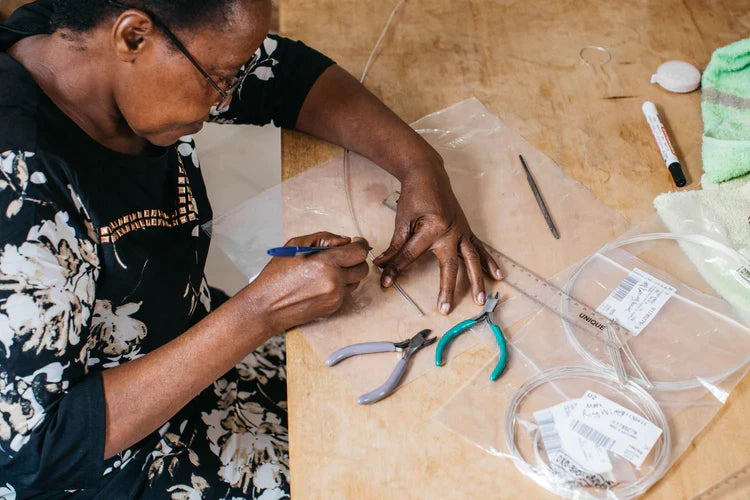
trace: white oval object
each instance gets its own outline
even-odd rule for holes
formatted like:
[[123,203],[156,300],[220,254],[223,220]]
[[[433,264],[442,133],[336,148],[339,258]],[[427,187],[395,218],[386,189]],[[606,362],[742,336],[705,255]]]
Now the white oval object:
[[696,67],[686,62],[674,60],[663,63],[658,67],[656,72],[651,78],[651,83],[657,83],[665,89],[672,92],[679,93],[686,93],[691,92],[699,87],[701,80],[701,73]]

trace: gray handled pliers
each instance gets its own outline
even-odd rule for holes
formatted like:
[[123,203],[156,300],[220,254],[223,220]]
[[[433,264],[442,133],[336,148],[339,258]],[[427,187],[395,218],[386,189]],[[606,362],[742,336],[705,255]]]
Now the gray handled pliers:
[[388,396],[395,390],[404,374],[409,360],[413,354],[423,348],[436,342],[437,337],[427,338],[432,330],[426,329],[421,331],[410,339],[399,342],[373,342],[354,344],[340,349],[331,354],[325,361],[326,366],[332,366],[347,358],[357,355],[384,352],[400,352],[404,353],[389,377],[381,386],[357,398],[357,404],[372,404]]

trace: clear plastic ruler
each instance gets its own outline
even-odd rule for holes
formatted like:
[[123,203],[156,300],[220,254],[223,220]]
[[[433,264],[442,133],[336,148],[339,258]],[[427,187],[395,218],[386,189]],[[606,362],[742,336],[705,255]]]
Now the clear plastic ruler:
[[[630,333],[619,325],[576,298],[571,296],[513,260],[501,252],[485,244],[485,248],[493,256],[503,272],[503,282],[540,305],[551,311],[572,326],[604,342],[611,347],[622,348]],[[567,308],[561,306],[567,303]]]
[[[485,244],[487,249],[501,267],[504,277],[502,282],[549,310],[578,330],[595,337],[615,349],[621,349],[626,345],[625,340],[631,335],[628,331],[581,301],[567,294],[562,290],[510,258],[501,252]],[[381,203],[395,211],[400,192],[395,191]],[[567,303],[567,307],[560,306]],[[626,352],[629,358],[631,353]]]
[[690,500],[709,500],[750,498],[750,462],[738,470],[713,485],[695,496]]

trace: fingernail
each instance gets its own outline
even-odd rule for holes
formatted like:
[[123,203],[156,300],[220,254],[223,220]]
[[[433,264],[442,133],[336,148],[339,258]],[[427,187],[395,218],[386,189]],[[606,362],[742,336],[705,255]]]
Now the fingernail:
[[496,278],[501,279],[503,278],[503,274],[502,273],[498,268],[495,272],[495,274]]
[[486,297],[485,292],[480,292],[477,297],[477,301],[481,304],[484,304],[486,299]]
[[440,310],[442,314],[448,314],[450,309],[450,304],[446,302],[447,303],[442,303],[440,306]]
[[375,260],[379,260],[383,258],[385,254],[386,253],[382,253],[376,257]]
[[385,276],[382,281],[383,285],[383,286],[387,287],[391,285],[393,281],[393,278],[390,276]]

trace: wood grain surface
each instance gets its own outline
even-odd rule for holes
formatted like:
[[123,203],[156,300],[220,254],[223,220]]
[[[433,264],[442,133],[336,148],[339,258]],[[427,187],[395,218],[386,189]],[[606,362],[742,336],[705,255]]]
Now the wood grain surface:
[[[750,0],[636,0],[629,2],[610,0],[407,0],[386,36],[364,84],[408,123],[473,95],[611,207],[636,224],[653,213],[652,199],[659,193],[675,189],[640,110],[645,99],[656,103],[684,167],[690,188],[700,188],[702,127],[699,91],[685,95],[671,94],[648,82],[660,63],[673,59],[684,60],[704,69],[714,49],[750,35]],[[422,377],[373,407],[357,407],[348,384],[324,366],[297,331],[287,335],[292,486],[293,498],[545,498],[551,495],[519,475],[512,481],[498,481],[498,468],[509,466],[432,421],[431,415],[489,359],[492,353],[479,347],[457,358],[450,368]],[[323,51],[358,78],[396,0],[280,0],[280,32]],[[750,383],[746,377],[731,394],[728,402],[661,481],[647,493],[646,498],[689,498],[750,462]],[[287,178],[342,153],[341,149],[295,132],[285,131],[282,138],[283,176]],[[586,46],[604,46],[612,57],[606,65],[584,64],[578,54]],[[748,491],[737,491],[736,498],[748,497]]]

